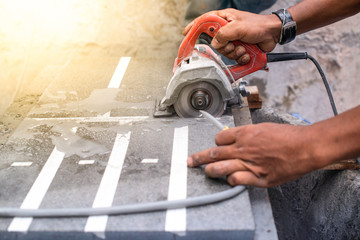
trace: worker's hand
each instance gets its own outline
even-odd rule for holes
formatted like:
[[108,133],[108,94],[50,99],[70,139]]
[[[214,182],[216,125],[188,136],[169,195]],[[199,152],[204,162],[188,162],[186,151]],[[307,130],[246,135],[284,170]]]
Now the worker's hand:
[[208,164],[205,169],[207,175],[214,178],[227,176],[227,180],[230,185],[251,185],[261,187],[267,187],[277,185],[294,179],[309,172],[327,165],[328,163],[313,160],[313,154],[311,140],[309,143],[309,126],[295,126],[282,124],[266,123],[251,125],[233,128],[219,132],[216,136],[215,141],[218,146],[198,153],[192,154],[187,161],[189,167],[194,167],[205,164]]
[[[244,43],[257,44],[263,51],[268,52],[272,51],[275,47],[279,38],[281,27],[281,22],[277,16],[273,14],[269,15],[262,15],[231,9],[226,9],[224,10],[215,11],[209,12],[223,18],[229,22],[227,25],[219,29],[219,30],[213,39],[211,44],[218,52],[231,59],[235,59],[239,64],[243,65],[249,62],[250,58],[249,54],[246,53],[244,47],[240,46],[235,47],[232,41],[238,40],[244,42]],[[192,22],[184,29],[183,33],[185,36],[194,23]]]

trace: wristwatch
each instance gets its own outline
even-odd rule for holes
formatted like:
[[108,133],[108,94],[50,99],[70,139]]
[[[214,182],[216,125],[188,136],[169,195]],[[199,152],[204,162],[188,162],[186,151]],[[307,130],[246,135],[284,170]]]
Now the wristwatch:
[[296,23],[293,19],[289,12],[285,9],[280,9],[271,13],[274,14],[278,16],[282,23],[281,31],[280,35],[279,44],[283,45],[284,44],[288,43],[295,39],[296,33]]

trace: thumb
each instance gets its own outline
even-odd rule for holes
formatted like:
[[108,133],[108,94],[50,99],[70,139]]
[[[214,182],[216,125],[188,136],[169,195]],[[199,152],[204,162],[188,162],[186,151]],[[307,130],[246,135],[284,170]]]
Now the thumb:
[[241,36],[239,33],[238,28],[235,27],[234,24],[236,22],[232,21],[234,22],[230,22],[226,25],[220,28],[216,35],[214,37],[211,44],[215,49],[219,49],[226,46],[230,41],[241,40]]

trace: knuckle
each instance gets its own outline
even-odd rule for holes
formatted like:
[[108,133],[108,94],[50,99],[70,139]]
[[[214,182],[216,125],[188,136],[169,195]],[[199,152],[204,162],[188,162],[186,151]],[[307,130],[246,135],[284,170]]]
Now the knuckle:
[[218,159],[219,155],[220,155],[218,149],[214,148],[215,149],[211,149],[210,154],[209,154],[211,159],[215,160]]
[[223,175],[224,171],[224,166],[223,168],[222,164],[214,164],[213,169],[213,171],[216,175],[221,176]]
[[247,125],[246,127],[242,128],[242,132],[241,133],[244,138],[246,141],[251,139],[255,139],[258,135],[261,130],[259,129],[259,125]]
[[241,158],[244,153],[244,148],[241,143],[240,145],[239,143],[239,146],[234,147],[233,151],[234,153],[234,158],[241,159]]
[[250,164],[249,169],[253,174],[259,178],[264,179],[266,179],[269,175],[269,170],[262,166],[262,165],[254,164],[256,165],[251,165]]
[[218,177],[223,176],[223,166],[222,168],[221,164],[209,164],[206,169],[206,174],[211,177]]

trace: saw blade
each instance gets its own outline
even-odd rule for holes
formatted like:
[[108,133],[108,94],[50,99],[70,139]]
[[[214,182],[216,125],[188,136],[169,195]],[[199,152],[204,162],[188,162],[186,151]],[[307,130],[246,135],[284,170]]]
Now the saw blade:
[[174,108],[177,114],[181,117],[186,118],[198,117],[202,114],[198,111],[200,110],[208,111],[207,112],[216,117],[220,117],[223,113],[226,107],[226,103],[223,99],[218,89],[213,85],[204,81],[191,84],[185,86],[181,91],[178,98],[174,104]]

